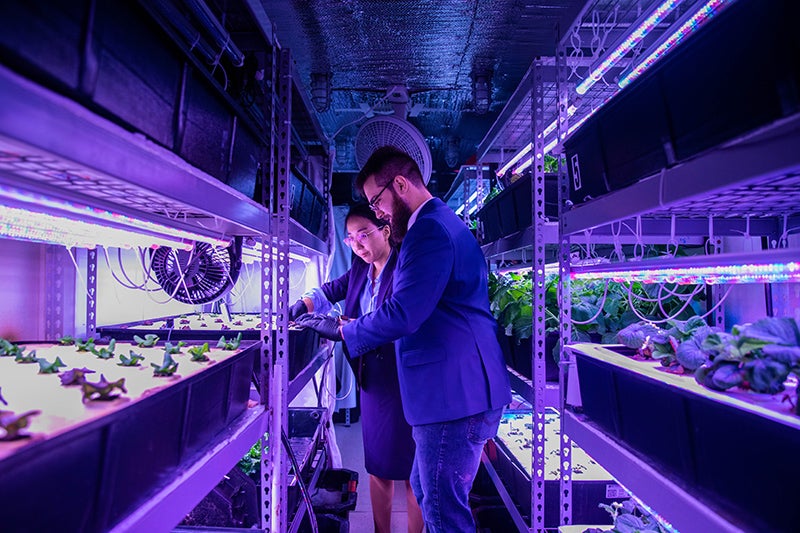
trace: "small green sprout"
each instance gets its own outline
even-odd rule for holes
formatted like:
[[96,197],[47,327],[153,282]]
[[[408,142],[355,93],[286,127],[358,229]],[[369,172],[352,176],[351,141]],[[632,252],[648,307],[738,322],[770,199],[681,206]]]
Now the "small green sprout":
[[233,338],[229,341],[226,340],[225,336],[222,336],[216,346],[225,350],[235,350],[239,347],[242,335],[240,332],[235,338]]
[[37,363],[38,359],[36,355],[36,350],[31,350],[26,356],[20,351],[15,357],[15,362],[25,364]]
[[76,345],[78,352],[93,352],[95,348],[94,338],[90,338],[85,341],[76,341],[75,345]]
[[191,356],[191,361],[200,362],[204,362],[209,360],[209,357],[205,354],[211,350],[207,342],[201,346],[197,346],[189,348],[188,351]]
[[30,417],[40,414],[40,410],[32,410],[17,415],[12,411],[4,410],[0,410],[0,429],[5,430],[5,435],[0,436],[0,441],[9,441],[31,436],[21,431],[30,425]]
[[101,359],[110,359],[115,356],[114,351],[116,343],[116,339],[111,339],[107,347],[102,347],[98,350],[93,348],[91,352]]
[[165,352],[163,361],[161,365],[155,363],[151,363],[151,365],[154,369],[154,376],[164,377],[168,376],[172,376],[177,370],[178,366],[178,362],[176,362],[168,352]]
[[63,373],[59,376],[61,381],[61,386],[78,385],[83,383],[87,374],[95,373],[95,371],[87,368],[73,368]]
[[117,398],[120,394],[114,394],[115,388],[123,393],[127,393],[125,386],[125,377],[113,382],[109,382],[102,373],[99,381],[94,383],[84,380],[81,385],[83,396],[82,401],[108,401]]
[[125,354],[120,354],[120,363],[118,363],[118,366],[122,366],[131,367],[140,366],[140,361],[143,361],[145,358],[141,355],[136,353],[132,350],[130,350],[130,357],[123,355]]
[[181,354],[181,348],[187,345],[187,343],[183,341],[178,341],[178,343],[174,345],[172,343],[168,342],[165,343],[165,351],[170,354]]
[[61,361],[60,357],[56,357],[56,359],[52,364],[44,358],[36,359],[40,367],[39,374],[44,374],[59,373],[60,368],[64,368],[67,366]]
[[24,352],[25,348],[14,344],[6,339],[0,339],[0,356],[12,356],[16,358]]
[[71,336],[63,336],[65,337],[61,337],[58,341],[60,345],[65,346],[70,346],[75,345],[76,341],[76,339]]
[[158,335],[152,334],[148,334],[143,338],[137,335],[134,335],[134,340],[137,344],[138,347],[151,347],[155,346],[159,339]]

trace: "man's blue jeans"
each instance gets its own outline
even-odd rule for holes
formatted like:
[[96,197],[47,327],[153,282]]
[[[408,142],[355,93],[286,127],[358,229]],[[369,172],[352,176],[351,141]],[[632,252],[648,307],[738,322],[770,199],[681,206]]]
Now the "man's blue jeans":
[[412,432],[416,447],[410,482],[421,508],[428,533],[451,532],[474,532],[476,527],[468,502],[468,496],[479,467],[481,454],[485,442],[496,435],[503,408],[452,421],[414,426]]

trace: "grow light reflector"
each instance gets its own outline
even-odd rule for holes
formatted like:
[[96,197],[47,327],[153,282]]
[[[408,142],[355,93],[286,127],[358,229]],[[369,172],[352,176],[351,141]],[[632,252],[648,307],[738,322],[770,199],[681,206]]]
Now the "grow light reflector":
[[597,265],[593,267],[572,269],[571,280],[607,279],[618,282],[665,283],[688,284],[723,284],[800,282],[800,258],[797,250],[779,250],[754,254],[739,254],[728,256],[705,256],[663,260],[656,259],[634,263]]
[[622,76],[618,83],[619,88],[624,88],[637,78],[660,59],[676,47],[683,40],[736,0],[710,0],[690,18],[686,21],[651,53],[647,57],[628,72]]
[[682,3],[682,0],[666,0],[661,4],[630,34],[604,59],[600,62],[582,82],[575,89],[578,94],[583,95],[598,81],[621,59],[637,45],[641,42],[644,37],[657,25],[678,6]]

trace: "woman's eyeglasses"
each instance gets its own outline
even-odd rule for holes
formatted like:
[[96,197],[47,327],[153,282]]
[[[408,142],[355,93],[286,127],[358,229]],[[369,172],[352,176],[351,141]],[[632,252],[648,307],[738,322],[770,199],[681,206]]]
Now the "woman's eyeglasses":
[[369,235],[382,228],[377,227],[372,230],[368,232],[360,232],[352,236],[348,236],[343,239],[344,243],[348,246],[351,247],[357,242],[363,245],[366,242]]

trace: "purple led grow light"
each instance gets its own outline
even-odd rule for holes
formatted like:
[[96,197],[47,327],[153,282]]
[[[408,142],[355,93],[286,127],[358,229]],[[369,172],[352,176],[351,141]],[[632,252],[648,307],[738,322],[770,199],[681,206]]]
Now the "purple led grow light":
[[691,257],[664,260],[656,259],[630,263],[603,264],[589,267],[576,267],[571,273],[571,280],[606,279],[619,282],[698,284],[800,282],[800,258],[797,251],[784,249],[747,254],[739,254]]
[[733,3],[736,0],[710,0],[689,19],[685,22],[661,44],[641,62],[619,80],[618,86],[623,89],[661,58],[672,50],[684,39],[719,13],[726,7]]
[[595,68],[592,71],[575,89],[578,94],[583,95],[598,81],[602,78],[604,74],[629,52],[658,24],[682,2],[682,0],[666,0],[641,24]]

